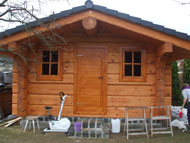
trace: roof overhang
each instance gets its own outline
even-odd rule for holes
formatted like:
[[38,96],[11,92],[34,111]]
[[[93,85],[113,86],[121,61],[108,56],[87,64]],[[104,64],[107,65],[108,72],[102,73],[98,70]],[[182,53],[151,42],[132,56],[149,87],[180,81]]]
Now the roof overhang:
[[[160,32],[164,29],[160,30],[156,30],[147,26],[143,26],[142,22],[144,22],[145,21],[136,22],[131,20],[127,20],[125,19],[126,15],[124,13],[122,19],[122,13],[118,14],[118,12],[113,11],[112,14],[106,13],[96,8],[86,8],[82,7],[84,8],[75,12],[69,12],[72,13],[68,16],[65,16],[61,17],[54,21],[49,24],[48,29],[46,26],[42,27],[43,26],[34,26],[33,29],[37,31],[45,32],[51,29],[56,29],[54,28],[65,26],[82,20],[88,17],[92,17],[98,20],[115,26],[126,30],[134,32],[138,34],[142,35],[161,41],[165,43],[171,43],[171,44],[184,49],[189,50],[190,50],[190,42],[187,37],[183,38],[179,38],[179,36],[172,36],[177,34],[177,32],[172,35],[173,34],[169,34],[166,32]],[[18,31],[9,36],[5,36],[1,39],[0,40],[0,45],[6,45],[11,42],[15,42],[26,38],[29,36],[35,35],[31,32],[29,33],[23,30]],[[153,24],[152,28],[155,25]]]

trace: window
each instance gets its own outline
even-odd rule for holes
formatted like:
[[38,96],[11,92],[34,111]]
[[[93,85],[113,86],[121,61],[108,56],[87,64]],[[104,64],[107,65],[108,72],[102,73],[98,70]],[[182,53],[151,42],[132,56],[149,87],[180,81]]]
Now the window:
[[121,56],[120,65],[121,65],[120,72],[120,81],[145,81],[146,79],[146,50],[142,48],[138,47],[122,47],[120,52]]
[[41,80],[61,80],[62,78],[62,72],[61,63],[62,59],[61,57],[60,50],[44,50],[40,53],[42,54],[41,62],[38,67],[38,79]]

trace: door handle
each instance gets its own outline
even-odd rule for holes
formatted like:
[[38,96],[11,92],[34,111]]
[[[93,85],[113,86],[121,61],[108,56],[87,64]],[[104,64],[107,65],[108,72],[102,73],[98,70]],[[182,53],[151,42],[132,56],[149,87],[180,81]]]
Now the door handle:
[[102,76],[97,77],[100,79],[101,79],[105,78]]
[[83,103],[79,103],[78,101],[77,105],[81,105]]

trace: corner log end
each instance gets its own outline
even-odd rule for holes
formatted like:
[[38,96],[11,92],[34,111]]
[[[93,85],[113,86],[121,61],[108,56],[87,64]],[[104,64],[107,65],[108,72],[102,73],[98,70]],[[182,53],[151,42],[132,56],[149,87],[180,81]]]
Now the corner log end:
[[88,18],[84,18],[82,21],[82,25],[88,35],[91,36],[95,35],[97,31],[97,20],[95,18],[91,17],[86,17]]

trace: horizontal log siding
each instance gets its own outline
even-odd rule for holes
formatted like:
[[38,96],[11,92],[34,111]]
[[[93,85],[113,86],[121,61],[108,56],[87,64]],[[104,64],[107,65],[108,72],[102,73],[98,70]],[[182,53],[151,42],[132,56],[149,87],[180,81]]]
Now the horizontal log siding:
[[165,88],[164,101],[164,105],[171,105],[172,103],[172,77],[171,64],[167,64],[166,66],[165,73]]
[[[155,103],[155,96],[154,98],[155,92],[154,86],[155,80],[155,67],[154,50],[150,48],[147,49],[147,82],[120,82],[119,79],[119,47],[117,44],[111,45],[110,43],[108,46],[108,51],[107,55],[108,61],[108,75],[107,73],[108,78],[107,85],[108,83],[107,100],[107,115],[90,115],[92,117],[124,117],[125,113],[125,107],[130,106],[153,106]],[[50,114],[57,115],[60,107],[60,100],[58,95],[60,91],[64,91],[65,93],[69,95],[65,102],[64,111],[65,116],[81,116],[88,117],[89,115],[83,115],[73,114],[73,105],[74,83],[74,47],[66,47],[63,53],[63,81],[40,81],[36,80],[36,71],[34,63],[32,68],[33,72],[28,74],[28,79],[29,83],[28,88],[28,97],[27,101],[28,105],[28,114],[33,115],[47,115],[47,111],[43,108],[46,106],[52,106],[53,108]],[[132,116],[138,115],[140,111],[133,111]]]
[[17,115],[17,103],[18,89],[18,72],[16,68],[17,67],[13,67],[12,83],[12,113],[13,115]]
[[28,79],[29,83],[28,88],[28,96],[27,100],[28,106],[28,114],[33,115],[47,115],[47,112],[44,107],[49,106],[53,107],[52,111],[51,109],[51,114],[55,116],[57,116],[59,112],[60,108],[60,101],[59,92],[62,91],[69,95],[66,99],[64,109],[65,107],[65,115],[68,111],[68,113],[73,112],[72,108],[73,104],[74,81],[74,48],[72,47],[63,47],[63,66],[63,80],[59,81],[49,81],[37,80],[36,77],[36,67],[37,67],[35,63],[31,63],[32,70],[33,71],[28,74]]
[[[125,107],[132,106],[151,106],[155,105],[155,74],[156,70],[155,65],[155,55],[153,47],[147,49],[147,80],[144,82],[120,82],[119,78],[120,52],[119,45],[116,44],[105,44],[110,42],[106,42],[101,45],[108,45],[107,62],[108,74],[107,87],[107,115],[90,115],[90,117],[125,117]],[[74,114],[73,111],[74,77],[74,68],[75,64],[74,55],[74,47],[70,47],[64,48],[63,55],[63,81],[42,81],[36,80],[36,67],[37,67],[35,63],[31,63],[30,66],[32,72],[28,72],[28,93],[27,100],[26,104],[28,104],[28,115],[47,115],[47,111],[43,108],[46,106],[52,106],[53,108],[50,114],[57,116],[60,108],[60,100],[58,95],[60,91],[64,91],[65,93],[69,95],[65,102],[64,111],[64,116],[78,116],[89,117],[89,115],[82,115]],[[13,97],[12,95],[13,102],[12,106],[13,114],[16,114],[17,104],[18,80],[18,76],[17,71],[13,71]],[[171,74],[170,67],[166,68],[166,73],[165,104],[169,105],[171,98],[171,83],[170,85],[171,78]],[[120,41],[120,45],[131,44],[135,45],[137,42],[125,39],[127,43],[121,42]],[[142,113],[140,112],[142,111],[134,110],[130,112],[130,116],[136,116]],[[100,41],[94,39],[93,41],[100,42]],[[149,112],[147,109],[147,113],[149,116]]]
[[[111,110],[111,111],[108,116],[118,117],[122,117],[122,119],[125,115],[125,107],[144,106],[154,106],[155,104],[155,85],[154,87],[155,81],[155,59],[154,48],[147,48],[147,80],[144,82],[120,82],[119,79],[119,69],[120,63],[119,59],[120,48],[117,46],[111,46],[113,47],[109,47],[108,54],[108,111]],[[130,116],[136,117],[137,116],[142,115],[141,111],[137,110],[132,110],[130,114]],[[149,117],[149,113],[147,109],[147,113]]]

